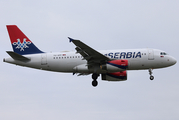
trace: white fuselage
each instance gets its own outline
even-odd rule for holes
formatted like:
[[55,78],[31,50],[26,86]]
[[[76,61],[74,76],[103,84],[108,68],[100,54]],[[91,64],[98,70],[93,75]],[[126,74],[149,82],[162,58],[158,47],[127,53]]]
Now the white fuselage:
[[[81,71],[78,71],[77,68],[83,67],[87,67],[87,61],[83,59],[83,57],[79,54],[75,52],[59,52],[57,53],[48,53],[34,54],[24,55],[25,57],[30,58],[30,62],[24,62],[16,60],[12,58],[8,58],[4,59],[4,62],[6,62],[22,66],[45,70],[59,72],[66,72],[81,73]],[[98,51],[101,53],[112,59],[127,59],[129,64],[127,70],[135,70],[150,69],[154,69],[166,67],[170,66],[176,63],[176,61],[172,56],[165,54],[160,54],[165,52],[155,49],[127,49],[125,50],[106,50]],[[114,71],[112,72],[116,72],[118,71]],[[99,73],[102,72],[101,70]]]

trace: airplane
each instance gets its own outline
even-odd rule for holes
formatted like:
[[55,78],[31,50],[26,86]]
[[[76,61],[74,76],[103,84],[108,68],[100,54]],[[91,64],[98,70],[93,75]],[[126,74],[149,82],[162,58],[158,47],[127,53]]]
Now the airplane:
[[14,51],[5,51],[12,57],[8,58],[4,58],[3,61],[9,63],[21,66],[23,66],[43,70],[68,73],[76,74],[79,76],[92,74],[92,86],[96,87],[98,84],[97,78],[101,75],[101,79],[107,81],[123,81],[127,80],[127,70],[149,70],[150,80],[154,80],[154,76],[152,74],[152,70],[162,68],[168,67],[174,65],[177,61],[176,59],[165,52],[161,50],[149,48],[143,49],[130,49],[108,50],[104,50],[98,51],[92,48],[79,40],[73,39],[69,37],[69,42],[72,42],[76,47],[76,51],[69,52],[65,51],[66,52],[60,52],[50,53],[44,52],[37,48],[29,38],[15,25],[6,25],[8,31],[13,50]]

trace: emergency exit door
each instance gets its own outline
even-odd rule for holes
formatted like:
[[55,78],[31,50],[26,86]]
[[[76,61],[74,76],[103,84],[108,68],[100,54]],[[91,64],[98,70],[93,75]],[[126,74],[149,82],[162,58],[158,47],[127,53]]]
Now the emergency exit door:
[[153,49],[148,49],[148,60],[154,60],[154,53]]

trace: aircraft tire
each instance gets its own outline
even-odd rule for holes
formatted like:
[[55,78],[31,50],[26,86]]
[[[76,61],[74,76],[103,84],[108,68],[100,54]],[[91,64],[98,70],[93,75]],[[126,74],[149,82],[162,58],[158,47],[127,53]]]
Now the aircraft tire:
[[92,74],[92,79],[95,80],[97,79],[99,75],[95,73]]
[[97,80],[93,80],[92,82],[92,86],[95,87],[98,85],[98,81]]
[[150,80],[154,80],[154,76],[150,76]]

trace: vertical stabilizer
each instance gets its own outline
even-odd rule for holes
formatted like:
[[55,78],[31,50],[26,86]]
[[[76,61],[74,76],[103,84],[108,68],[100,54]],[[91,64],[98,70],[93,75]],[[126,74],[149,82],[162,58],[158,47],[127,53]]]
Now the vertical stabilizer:
[[29,54],[44,53],[36,47],[23,32],[15,25],[7,25],[7,28],[11,42],[14,52],[17,53],[21,55]]

